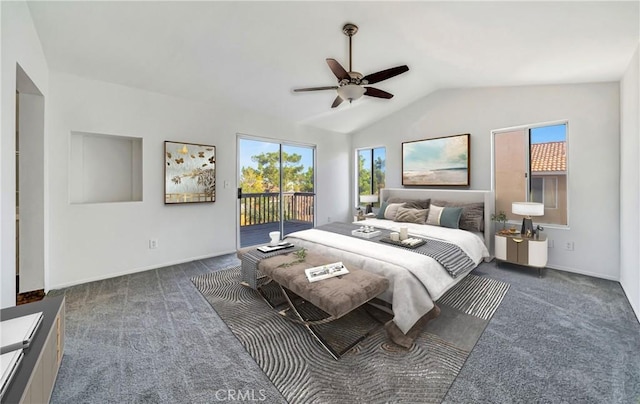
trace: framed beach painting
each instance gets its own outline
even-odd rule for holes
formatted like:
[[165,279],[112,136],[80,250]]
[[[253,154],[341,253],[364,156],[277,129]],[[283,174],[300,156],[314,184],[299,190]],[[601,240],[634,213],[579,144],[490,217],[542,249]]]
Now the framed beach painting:
[[406,142],[402,142],[402,186],[470,186],[470,133],[451,136]]
[[180,142],[165,141],[165,204],[175,204],[209,202],[215,202],[215,168],[216,150],[215,146],[204,145]]

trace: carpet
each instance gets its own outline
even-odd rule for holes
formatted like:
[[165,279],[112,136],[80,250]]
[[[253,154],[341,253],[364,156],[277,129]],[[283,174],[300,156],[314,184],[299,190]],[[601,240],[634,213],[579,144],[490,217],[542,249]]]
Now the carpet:
[[283,318],[270,307],[257,291],[239,284],[241,268],[235,267],[191,278],[194,284],[289,403],[366,403],[389,402],[440,403],[459,372],[472,349],[508,290],[509,285],[503,282],[470,274],[438,301],[441,312],[440,316],[431,322],[409,350],[388,342],[384,329],[380,325],[363,341],[346,353],[337,361],[302,327]]

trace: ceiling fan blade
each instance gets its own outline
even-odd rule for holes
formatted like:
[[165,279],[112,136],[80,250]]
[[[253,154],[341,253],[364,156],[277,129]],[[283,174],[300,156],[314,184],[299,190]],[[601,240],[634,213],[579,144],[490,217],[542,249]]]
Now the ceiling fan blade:
[[366,89],[364,95],[379,98],[389,99],[393,97],[393,94],[387,92],[376,88],[370,87],[366,87]]
[[340,105],[343,101],[343,99],[338,95],[334,101],[331,107],[331,108],[335,108]]
[[339,81],[344,80],[350,80],[350,76],[348,73],[335,59],[327,58],[326,61],[332,71]]
[[328,90],[335,90],[339,87],[337,86],[325,86],[323,87],[317,87],[305,88],[295,89],[292,91],[297,92],[313,91]]
[[407,65],[402,65],[367,75],[361,80],[366,80],[368,84],[373,84],[393,77],[408,71],[409,69]]

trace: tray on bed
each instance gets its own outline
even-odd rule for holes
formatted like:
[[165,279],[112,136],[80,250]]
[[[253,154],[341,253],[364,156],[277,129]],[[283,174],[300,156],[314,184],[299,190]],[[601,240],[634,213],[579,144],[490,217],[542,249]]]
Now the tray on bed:
[[[380,241],[386,243],[411,249],[414,249],[425,244],[426,244],[426,240],[422,239],[418,242],[414,244],[403,243],[402,241],[394,241],[387,237],[383,238],[381,238]],[[417,238],[413,237],[415,238],[410,238],[406,240],[417,239]]]

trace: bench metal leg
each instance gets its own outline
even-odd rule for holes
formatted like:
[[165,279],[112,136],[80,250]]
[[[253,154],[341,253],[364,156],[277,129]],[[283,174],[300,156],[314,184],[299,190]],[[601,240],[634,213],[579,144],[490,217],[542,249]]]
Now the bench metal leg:
[[318,321],[308,321],[304,319],[290,298],[287,290],[282,285],[278,284],[289,306],[298,318],[298,320],[286,316],[285,311],[278,312],[279,314],[291,321],[295,322],[304,326],[312,335],[331,355],[337,361],[341,355],[331,348],[321,335],[316,332],[310,325],[317,325],[327,323],[336,319],[332,316]]
[[[313,326],[325,324],[338,319],[337,317],[331,316],[318,320],[306,320],[302,315],[293,302],[290,296],[290,291],[276,282],[286,300],[289,307],[278,312],[278,313],[289,321],[299,324],[306,328],[308,331],[320,344],[335,360],[339,360],[339,358],[369,336],[373,330],[370,331],[354,341],[341,351],[339,353],[331,347],[326,341],[313,327]],[[295,318],[287,315],[286,312],[290,309],[295,314]],[[261,294],[262,296],[272,308],[276,309],[262,293]],[[366,309],[365,312],[375,320],[375,318]]]

